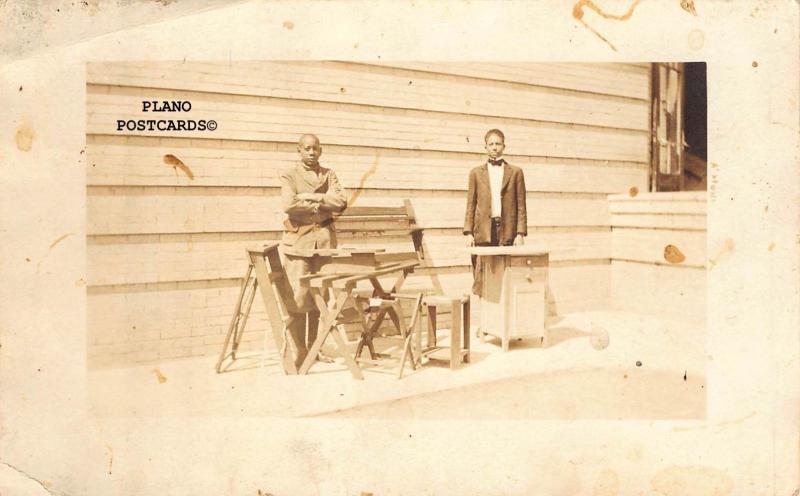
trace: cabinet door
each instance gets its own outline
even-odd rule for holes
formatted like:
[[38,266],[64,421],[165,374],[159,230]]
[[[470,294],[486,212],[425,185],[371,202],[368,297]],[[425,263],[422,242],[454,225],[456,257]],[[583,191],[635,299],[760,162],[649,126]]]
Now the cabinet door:
[[509,337],[542,337],[544,333],[545,295],[545,286],[542,271],[526,268],[517,267],[508,269],[506,288],[508,300]]

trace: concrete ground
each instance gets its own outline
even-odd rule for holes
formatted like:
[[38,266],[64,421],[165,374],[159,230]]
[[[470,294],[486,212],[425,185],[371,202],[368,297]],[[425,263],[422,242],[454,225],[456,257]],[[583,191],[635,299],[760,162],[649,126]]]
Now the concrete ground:
[[[90,408],[98,416],[236,416],[405,418],[428,419],[452,418],[473,419],[701,419],[705,417],[705,330],[637,314],[603,311],[570,314],[550,321],[550,346],[541,348],[538,340],[512,342],[510,351],[503,353],[496,339],[485,343],[473,338],[471,363],[454,372],[443,364],[428,363],[414,372],[409,367],[402,381],[396,378],[397,360],[386,359],[381,366],[365,366],[365,381],[354,380],[339,359],[335,364],[316,364],[307,376],[285,376],[274,359],[252,353],[243,357],[225,374],[214,373],[215,357],[184,359],[154,365],[89,371]],[[601,328],[609,335],[609,346],[599,350],[590,345],[590,335]],[[377,347],[396,351],[397,339],[376,340]]]

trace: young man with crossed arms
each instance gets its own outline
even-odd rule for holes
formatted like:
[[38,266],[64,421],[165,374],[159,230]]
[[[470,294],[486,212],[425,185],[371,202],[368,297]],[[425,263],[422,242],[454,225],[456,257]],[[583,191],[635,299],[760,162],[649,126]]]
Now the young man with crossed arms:
[[[280,171],[279,178],[281,189],[282,211],[288,215],[284,223],[284,231],[280,246],[281,257],[285,272],[293,293],[294,308],[289,308],[290,320],[286,326],[298,352],[295,361],[297,368],[301,366],[316,338],[320,315],[307,288],[302,286],[299,279],[306,274],[318,272],[324,264],[330,262],[330,257],[292,255],[293,250],[336,248],[336,234],[333,222],[333,214],[341,212],[347,207],[346,193],[333,170],[321,166],[319,161],[322,151],[318,137],[312,134],[304,134],[299,140],[297,147],[300,160]],[[333,361],[321,353],[316,359],[327,362]]]

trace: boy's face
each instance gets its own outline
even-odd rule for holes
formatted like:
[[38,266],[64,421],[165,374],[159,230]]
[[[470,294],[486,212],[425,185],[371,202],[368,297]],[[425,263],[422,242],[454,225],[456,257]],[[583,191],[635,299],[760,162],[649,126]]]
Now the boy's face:
[[488,155],[491,159],[495,160],[501,157],[505,148],[504,139],[498,135],[494,134],[490,134],[487,138],[485,146],[486,151]]
[[321,147],[318,141],[312,137],[304,137],[298,144],[298,150],[301,156],[301,159],[304,164],[308,166],[314,166],[318,164],[318,161],[321,154]]

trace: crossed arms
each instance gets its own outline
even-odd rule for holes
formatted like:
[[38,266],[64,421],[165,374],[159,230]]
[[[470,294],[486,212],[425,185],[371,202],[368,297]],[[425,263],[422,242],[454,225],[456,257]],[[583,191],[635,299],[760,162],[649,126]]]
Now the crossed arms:
[[314,214],[320,211],[341,212],[347,207],[347,201],[345,191],[334,172],[329,169],[328,174],[328,189],[326,193],[308,192],[297,192],[294,175],[289,171],[282,171],[279,175],[281,190],[282,208],[284,212],[290,215],[309,214]]

